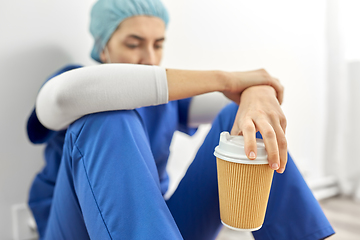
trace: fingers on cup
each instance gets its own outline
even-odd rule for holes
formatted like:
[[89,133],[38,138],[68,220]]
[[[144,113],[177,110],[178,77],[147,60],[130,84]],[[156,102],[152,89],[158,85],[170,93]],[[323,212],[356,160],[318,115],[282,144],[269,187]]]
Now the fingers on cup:
[[284,133],[286,133],[287,122],[286,118],[284,114],[283,113],[280,117],[280,125]]
[[239,135],[241,133],[240,128],[239,128],[237,123],[235,119],[235,122],[231,130],[230,135]]
[[279,151],[280,162],[279,169],[277,169],[278,174],[279,173],[283,173],[285,169],[287,161],[287,141],[285,136],[286,126],[286,120],[285,115],[281,112],[270,112],[269,115],[271,120],[271,124],[275,132]]
[[285,170],[286,165],[287,161],[287,141],[284,133],[281,126],[279,125],[278,125],[275,130],[276,134],[279,151],[280,159],[280,166],[278,170],[276,171],[279,173],[283,173]]
[[267,152],[269,164],[270,168],[274,170],[278,170],[280,166],[279,150],[278,145],[276,134],[273,128],[268,121],[262,120],[260,120],[256,125],[263,137],[264,142],[265,144],[265,148]]
[[256,130],[254,122],[250,119],[246,119],[248,120],[243,121],[242,127],[241,127],[244,138],[245,150],[245,152],[247,156],[250,160],[254,160],[256,158],[257,154],[256,134]]

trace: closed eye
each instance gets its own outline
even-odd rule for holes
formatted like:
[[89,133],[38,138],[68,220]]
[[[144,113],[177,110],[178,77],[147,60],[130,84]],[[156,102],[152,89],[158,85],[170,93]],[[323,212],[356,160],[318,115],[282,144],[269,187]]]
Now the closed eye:
[[138,47],[140,45],[132,44],[126,44],[126,48],[127,47],[131,49],[134,49]]

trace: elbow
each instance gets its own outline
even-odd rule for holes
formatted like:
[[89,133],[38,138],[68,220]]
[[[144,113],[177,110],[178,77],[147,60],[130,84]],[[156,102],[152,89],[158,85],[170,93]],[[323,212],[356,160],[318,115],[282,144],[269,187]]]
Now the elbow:
[[64,126],[61,125],[61,119],[65,114],[63,109],[66,109],[66,105],[69,105],[65,95],[60,93],[62,91],[55,91],[55,89],[45,84],[39,93],[36,102],[36,113],[39,120],[42,125],[51,130],[57,131],[62,130]]

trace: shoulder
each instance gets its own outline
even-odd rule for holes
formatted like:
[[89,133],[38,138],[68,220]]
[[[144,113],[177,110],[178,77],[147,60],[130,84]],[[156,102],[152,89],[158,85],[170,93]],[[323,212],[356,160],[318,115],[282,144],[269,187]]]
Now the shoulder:
[[67,65],[63,67],[50,76],[48,79],[50,79],[65,72],[75,69],[83,67],[82,65],[74,64],[70,64],[68,65]]
[[44,84],[51,79],[61,74],[75,69],[81,68],[84,66],[75,64],[70,64],[68,65],[67,65],[63,67],[50,76],[44,83]]

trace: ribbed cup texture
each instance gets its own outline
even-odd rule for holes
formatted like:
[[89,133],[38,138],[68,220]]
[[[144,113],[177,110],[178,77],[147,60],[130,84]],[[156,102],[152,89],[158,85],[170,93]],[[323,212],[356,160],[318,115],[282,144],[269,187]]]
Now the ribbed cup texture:
[[262,164],[258,165],[252,164],[243,164],[230,162],[217,158],[218,183],[219,191],[220,213],[221,220],[226,224],[232,227],[242,229],[252,229],[260,227],[263,224],[270,190],[274,171],[270,169],[268,164]]

